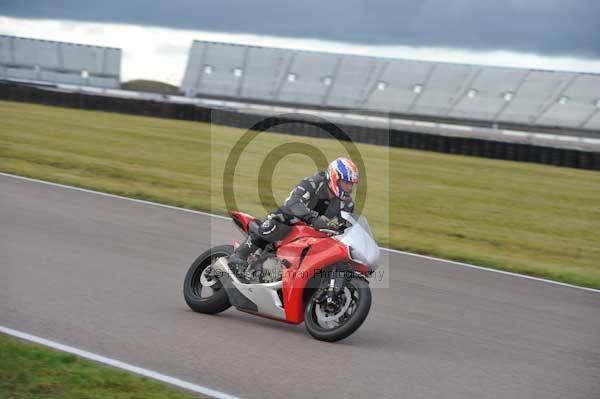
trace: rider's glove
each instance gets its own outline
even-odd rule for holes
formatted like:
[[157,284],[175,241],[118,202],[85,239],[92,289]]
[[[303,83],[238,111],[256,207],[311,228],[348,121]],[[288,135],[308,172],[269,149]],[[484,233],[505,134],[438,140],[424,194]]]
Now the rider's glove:
[[321,229],[325,229],[329,228],[330,219],[323,215],[320,216],[312,220],[312,227],[318,230]]

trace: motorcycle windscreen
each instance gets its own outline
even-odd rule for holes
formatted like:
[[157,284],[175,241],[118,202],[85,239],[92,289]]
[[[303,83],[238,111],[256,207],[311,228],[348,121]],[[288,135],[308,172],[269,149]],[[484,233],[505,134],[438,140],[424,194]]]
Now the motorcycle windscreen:
[[342,235],[332,237],[343,243],[350,248],[350,253],[352,259],[364,264],[371,270],[377,269],[379,258],[379,247],[373,238],[372,233],[368,224],[366,217],[346,212],[342,212],[342,217],[353,225],[346,229]]

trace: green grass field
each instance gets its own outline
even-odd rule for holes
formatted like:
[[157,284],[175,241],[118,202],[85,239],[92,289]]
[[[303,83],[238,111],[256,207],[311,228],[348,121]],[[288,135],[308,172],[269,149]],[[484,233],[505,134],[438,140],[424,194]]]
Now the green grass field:
[[77,357],[11,338],[0,333],[0,398],[9,399],[52,398],[61,399],[75,399],[104,398],[127,399],[141,398],[154,399],[184,399],[199,398],[178,390],[133,374],[100,365]]
[[[368,170],[368,192],[364,210],[381,245],[591,287],[600,288],[600,173],[591,171],[374,146],[358,144]],[[222,191],[222,171],[227,156],[244,130],[199,123],[76,110],[0,101],[0,171],[216,213],[225,213]],[[294,142],[313,145],[330,158],[345,153],[336,141],[263,132],[243,153],[235,175],[235,192],[240,209],[262,217],[265,211],[259,202],[258,166],[270,150],[279,145]],[[282,200],[299,179],[314,172],[315,166],[307,156],[292,155],[272,167],[275,175],[273,190],[277,201]]]

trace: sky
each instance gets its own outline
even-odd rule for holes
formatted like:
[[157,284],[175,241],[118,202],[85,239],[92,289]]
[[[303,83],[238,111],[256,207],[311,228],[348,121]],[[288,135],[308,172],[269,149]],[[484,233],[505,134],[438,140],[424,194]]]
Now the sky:
[[327,0],[286,1],[282,0],[222,0],[213,2],[198,0],[149,1],[145,0],[106,0],[102,1],[44,0],[12,1],[0,0],[0,34],[118,47],[123,48],[122,79],[149,78],[180,84],[192,39],[207,40],[290,48],[381,56],[396,58],[588,72],[600,72],[600,0]]

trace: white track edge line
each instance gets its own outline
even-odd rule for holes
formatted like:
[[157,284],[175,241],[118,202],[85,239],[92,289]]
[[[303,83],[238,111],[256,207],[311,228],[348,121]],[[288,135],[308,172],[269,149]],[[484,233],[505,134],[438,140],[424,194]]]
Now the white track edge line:
[[237,397],[229,395],[219,391],[185,381],[156,372],[93,353],[36,336],[6,327],[0,325],[0,332],[8,335],[68,353],[100,363],[107,365],[162,382],[191,391],[219,399],[238,399]]
[[381,247],[381,249],[389,252],[412,256],[429,260],[456,265],[469,268],[485,271],[521,278],[557,285],[572,288],[588,291],[596,293],[600,293],[600,290],[592,288],[580,286],[542,278],[496,269],[464,263],[456,261],[443,259],[425,255],[408,252],[389,248]]
[[[411,256],[434,261],[485,271],[516,277],[572,288],[583,290],[600,294],[600,290],[592,288],[574,285],[557,281],[531,276],[495,269],[435,257],[413,253],[385,247],[380,247],[380,249],[386,251],[403,255]],[[108,197],[126,200],[143,204],[150,205],[196,214],[227,220],[231,219],[225,216],[194,210],[169,205],[148,201],[108,193],[57,183],[16,175],[0,172],[0,176],[4,176],[12,178],[54,186]]]
[[126,200],[149,205],[157,206],[174,210],[182,211],[212,217],[230,220],[230,218],[225,216],[189,209],[168,205],[160,203],[137,199],[114,194],[107,193],[84,188],[57,183],[11,174],[0,172],[0,176],[4,176],[27,181],[33,182],[79,191],[114,198]]

